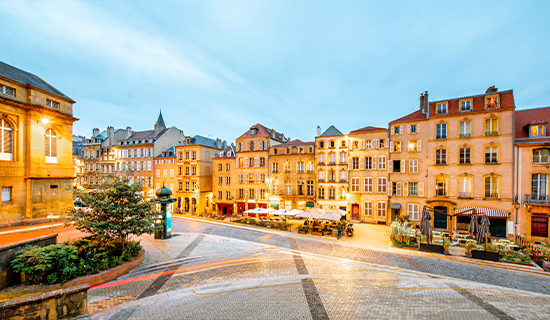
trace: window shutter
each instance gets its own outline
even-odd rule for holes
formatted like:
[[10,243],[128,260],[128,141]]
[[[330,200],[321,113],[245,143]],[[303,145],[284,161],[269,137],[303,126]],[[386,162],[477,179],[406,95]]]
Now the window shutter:
[[259,183],[259,175],[257,172],[255,175],[255,183]]
[[393,162],[392,160],[388,160],[388,172],[390,172],[390,174],[393,170]]
[[256,141],[254,141],[253,144],[253,149],[256,150]]
[[392,196],[390,195],[392,195],[393,185],[391,181],[388,181],[387,187],[388,195]]
[[394,135],[394,126],[391,126],[390,133],[392,135]]
[[424,182],[419,182],[418,185],[418,196],[423,197],[424,195]]
[[396,192],[397,196],[401,196],[401,182],[397,182],[396,185]]
[[394,152],[395,150],[395,144],[392,140],[390,143],[390,152]]
[[417,151],[420,152],[421,150],[421,140],[417,140],[417,144],[416,142],[417,146]]
[[399,129],[400,134],[403,134],[403,126],[401,125]]
[[417,128],[416,132],[419,133],[420,133],[420,124],[415,125],[417,126],[416,130]]
[[411,132],[411,125],[407,125],[407,133],[410,134]]
[[236,158],[236,168],[239,168],[239,159],[241,158]]
[[359,160],[359,170],[364,170],[365,168],[364,163],[365,165],[364,161],[365,163],[365,157],[360,157]]
[[408,196],[408,182],[403,182],[403,196]]
[[364,142],[362,139],[360,142],[360,149],[364,149]]
[[385,145],[386,150],[388,147],[389,149],[389,138],[386,138]]
[[352,158],[350,157],[348,157],[348,170],[352,170],[352,160],[351,162]]
[[57,157],[57,136],[52,134],[51,141],[51,156],[53,157]]
[[404,159],[402,159],[400,165],[401,163],[401,173],[406,173],[406,160]]
[[244,159],[244,167],[249,167],[249,158],[247,157],[245,158]]
[[259,167],[259,161],[260,163],[259,158],[260,157],[256,157],[255,160],[255,167]]
[[377,169],[377,165],[376,161],[377,157],[375,156],[374,156],[372,158],[372,165],[371,170],[375,170]]

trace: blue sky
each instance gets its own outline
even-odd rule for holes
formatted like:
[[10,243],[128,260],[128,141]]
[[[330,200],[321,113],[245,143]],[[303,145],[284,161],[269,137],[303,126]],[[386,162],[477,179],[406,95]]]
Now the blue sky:
[[332,124],[345,133],[369,125],[386,127],[389,121],[417,110],[420,92],[428,90],[430,101],[483,93],[488,86],[495,85],[501,90],[513,89],[517,109],[550,106],[549,17],[550,5],[548,1],[189,1],[2,1],[0,13],[0,60],[38,75],[75,100],[74,115],[81,119],[74,124],[74,133],[90,136],[93,127],[104,129],[110,125],[120,129],[130,125],[134,130],[151,130],[161,108],[167,125],[183,129],[186,135],[199,134],[233,141],[252,125],[259,123],[305,141],[313,141],[318,124],[323,130]]

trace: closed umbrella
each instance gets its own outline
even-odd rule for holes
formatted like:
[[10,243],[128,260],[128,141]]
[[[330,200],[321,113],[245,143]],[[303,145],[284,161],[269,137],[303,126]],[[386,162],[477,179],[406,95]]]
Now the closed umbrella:
[[422,235],[427,236],[428,236],[428,243],[430,243],[430,229],[431,227],[430,222],[432,218],[428,210],[424,207],[422,212],[422,216],[420,224],[420,231]]
[[474,237],[474,239],[477,235],[479,231],[478,219],[477,212],[474,211],[474,212],[471,219],[469,230],[470,236]]
[[486,214],[483,214],[482,220],[481,221],[481,225],[476,239],[478,243],[485,243],[487,242],[487,238],[490,237],[490,232],[489,230],[490,222]]

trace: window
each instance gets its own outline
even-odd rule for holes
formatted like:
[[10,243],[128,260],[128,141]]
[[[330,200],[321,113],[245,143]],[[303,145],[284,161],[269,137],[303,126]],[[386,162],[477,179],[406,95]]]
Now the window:
[[333,188],[329,188],[329,192],[328,199],[331,200],[335,200],[335,189]]
[[345,170],[341,170],[340,173],[340,182],[346,182],[347,180],[347,172]]
[[441,114],[446,114],[447,112],[447,103],[438,103],[436,106],[436,112],[438,115]]
[[390,188],[391,186],[391,193],[392,195],[401,196],[401,182],[392,182]]
[[490,146],[492,147],[486,147],[485,152],[485,163],[488,164],[494,164],[498,163],[498,147]]
[[218,171],[222,171],[223,167],[222,164],[218,164]]
[[347,157],[345,152],[341,152],[340,155],[340,160],[339,160],[341,164],[346,163],[347,161]]
[[192,182],[192,191],[195,191],[197,188],[197,183],[196,182]]
[[192,172],[193,177],[194,176],[197,175],[197,166],[196,168],[195,166],[191,168]]
[[319,148],[322,148],[320,149],[324,148],[324,141],[320,141],[319,144]]
[[[163,169],[162,171],[163,177],[167,177],[167,169]],[[132,163],[133,165],[133,162]]]
[[2,85],[0,85],[0,93],[11,96],[15,97],[15,89],[13,88]]
[[221,185],[223,184],[223,178],[224,177],[220,176],[218,178],[218,184]]
[[408,204],[407,207],[407,214],[409,215],[409,219],[412,220],[419,220],[419,204]]
[[323,188],[319,188],[318,191],[318,198],[321,199],[325,199],[325,189]]
[[192,160],[196,160],[196,155],[197,155],[196,151],[193,151],[192,154]]
[[445,123],[441,123],[436,125],[436,139],[446,139],[447,137],[447,124]]
[[254,167],[255,166],[254,164],[255,158],[250,158],[249,159],[248,158],[249,162],[248,166],[250,167]]
[[297,172],[300,173],[304,173],[304,170],[305,166],[303,161],[298,161],[297,164]]
[[313,196],[314,194],[314,184],[313,180],[308,180],[307,183],[307,196]]
[[351,178],[351,191],[354,192],[359,192],[359,178],[355,177],[353,178]]
[[393,141],[391,142],[390,151],[393,152],[401,152],[401,142],[399,141]]
[[446,151],[448,150],[444,149],[436,149],[436,159],[435,164],[438,165],[445,165],[447,164]]
[[399,134],[400,132],[400,128],[401,127],[397,126],[393,128],[393,132],[394,130],[393,134]]
[[400,173],[401,171],[401,160],[390,160],[392,163],[392,172],[395,173]]
[[412,159],[410,160],[409,161],[409,173],[418,173],[418,159]]
[[229,172],[230,170],[230,165],[228,162],[226,165],[226,172]]
[[272,173],[278,173],[278,162],[273,162],[272,165]]
[[226,191],[226,200],[230,200],[231,199],[231,195],[230,191]]
[[534,149],[533,152],[533,164],[549,164],[549,161],[550,149],[546,148],[543,148],[539,149]]
[[249,199],[254,199],[255,197],[255,190],[253,189],[249,189]]
[[492,176],[487,176],[489,177],[485,177],[485,197],[488,198],[498,198],[498,194],[497,190],[498,184],[498,177]]
[[156,176],[159,177],[160,177],[160,169],[157,169],[156,172]]
[[471,164],[471,149],[468,147],[464,147],[459,149],[459,163],[462,164]]
[[297,195],[301,196],[305,195],[305,181],[302,180],[298,180],[297,183]]
[[13,131],[12,127],[10,123],[4,119],[0,119],[0,160],[7,160],[9,161],[13,160],[13,153],[12,148],[13,142]]
[[185,167],[185,176],[189,176],[190,174],[190,167]]
[[223,192],[222,191],[218,191],[218,199],[220,199],[221,200],[223,196]]
[[185,153],[185,160],[189,160],[189,153],[187,150]]
[[329,158],[328,156],[329,160],[328,158],[330,164],[335,164],[336,162],[336,157],[335,153],[331,152],[330,154],[329,152]]
[[48,163],[57,163],[57,136],[55,132],[51,129],[47,129],[46,131],[45,140],[45,162]]
[[386,178],[382,177],[379,177],[377,181],[377,189],[378,193],[385,193],[387,192],[386,185],[387,182]]
[[320,182],[324,182],[325,180],[325,171],[319,171],[319,178],[318,178]]
[[472,182],[472,177],[470,176],[464,176],[460,178],[459,183],[459,197],[464,198],[469,198],[473,195],[471,194]]
[[334,141],[330,141],[330,148],[334,148],[335,146],[335,142]]
[[238,189],[238,198],[240,199],[244,199],[244,189]]
[[250,141],[249,144],[249,149],[250,151],[254,151],[254,147],[255,143],[252,141]]
[[372,141],[370,140],[366,140],[365,143],[365,148],[367,149],[371,149],[372,143]]
[[377,213],[378,217],[386,217],[386,202],[378,202],[377,205]]
[[372,216],[373,214],[373,203],[371,201],[368,201],[364,202],[364,207],[365,213],[364,211],[365,216]]
[[178,185],[178,191],[182,191],[183,190],[183,186],[182,182],[179,182]]
[[417,125],[411,125],[410,128],[410,133],[417,133]]
[[261,157],[259,158],[260,160],[259,166],[261,167],[265,167],[265,161],[266,163],[265,158],[266,157]]
[[499,100],[498,96],[492,96],[488,97],[485,97],[485,105],[486,109],[498,108],[500,107]]
[[372,170],[373,168],[373,157],[365,157],[365,170]]
[[487,136],[491,136],[498,135],[498,119],[494,118],[490,118],[492,119],[486,119],[485,122],[485,135]]
[[239,179],[239,183],[241,183],[242,185],[243,181],[243,174],[239,174],[238,179]]
[[471,100],[467,100],[465,101],[461,101],[460,104],[460,110],[461,112],[465,112],[472,111],[471,106]]
[[56,109],[59,109],[60,108],[60,104],[61,103],[57,102],[47,99],[46,102],[46,106],[49,107]]
[[540,174],[533,174],[532,177],[532,188],[531,197],[532,199],[537,201],[538,200],[546,201],[546,197],[548,194],[548,174],[542,174],[538,173]]
[[182,152],[178,152],[178,159],[180,162],[183,158],[183,153]]
[[447,196],[447,184],[446,177],[441,176],[436,178],[436,186],[435,184],[436,190],[436,196]]
[[461,121],[460,124],[460,136],[461,138],[466,137],[471,137],[471,121]]
[[544,125],[532,125],[531,128],[531,137],[542,136],[544,136]]
[[408,195],[411,196],[418,196],[418,182],[409,182],[408,185]]
[[287,173],[291,173],[291,163],[288,161],[287,160],[284,164],[284,172]]
[[359,158],[357,157],[353,157],[352,160],[352,169],[355,170],[359,169]]
[[185,182],[185,191],[187,191],[188,193],[189,189],[189,182]]
[[320,153],[319,156],[319,164],[324,164],[325,162],[325,155],[324,153]]
[[231,180],[229,176],[227,176],[226,179],[226,185],[230,185],[230,180]]
[[12,198],[11,196],[12,194],[12,187],[2,187],[1,190],[1,201],[4,202],[10,202]]
[[364,192],[367,193],[372,193],[373,191],[373,178],[371,177],[365,177],[364,180]]
[[379,156],[378,161],[378,169],[381,170],[385,170],[386,168],[386,157],[384,156]]

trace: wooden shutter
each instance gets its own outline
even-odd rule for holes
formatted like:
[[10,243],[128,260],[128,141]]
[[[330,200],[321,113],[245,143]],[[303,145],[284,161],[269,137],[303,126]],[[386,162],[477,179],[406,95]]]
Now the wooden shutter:
[[407,125],[407,133],[410,134],[411,132],[411,125]]
[[403,128],[402,124],[399,128],[399,133],[402,134],[403,134]]
[[392,135],[394,135],[394,126],[391,126],[390,133]]
[[416,145],[418,153],[419,152],[421,151],[421,140],[417,140]]
[[418,182],[418,196],[423,197],[424,195],[424,182]]
[[359,170],[364,170],[365,168],[365,157],[360,157],[359,160]]
[[239,167],[240,158],[236,158],[236,168],[240,168]]
[[46,131],[45,144],[45,156],[49,157],[51,156],[50,149],[51,151],[50,140],[49,131],[50,130]]
[[392,140],[390,143],[390,152],[394,152],[395,150],[395,144]]
[[401,173],[406,173],[406,161],[405,159],[401,159],[400,163],[401,165]]
[[420,133],[420,124],[415,125],[417,126],[417,128],[416,133]]
[[386,138],[385,145],[386,150],[388,147],[389,149],[389,138]]
[[352,170],[352,157],[349,157],[348,155],[347,159],[348,165],[348,170]]
[[388,195],[392,196],[393,186],[391,181],[388,181],[387,185],[387,189]]
[[259,157],[255,157],[255,167],[259,167],[260,162]]
[[389,159],[388,160],[388,172],[390,172],[390,174],[393,170],[393,161]]
[[377,157],[375,156],[372,157],[371,170],[377,170],[377,165],[376,161]]
[[253,141],[253,150],[256,150],[256,141]]
[[397,196],[401,196],[401,182],[397,182],[396,185],[396,194]]
[[364,149],[364,140],[361,140],[360,143],[360,149]]
[[403,182],[403,196],[408,196],[408,182]]

